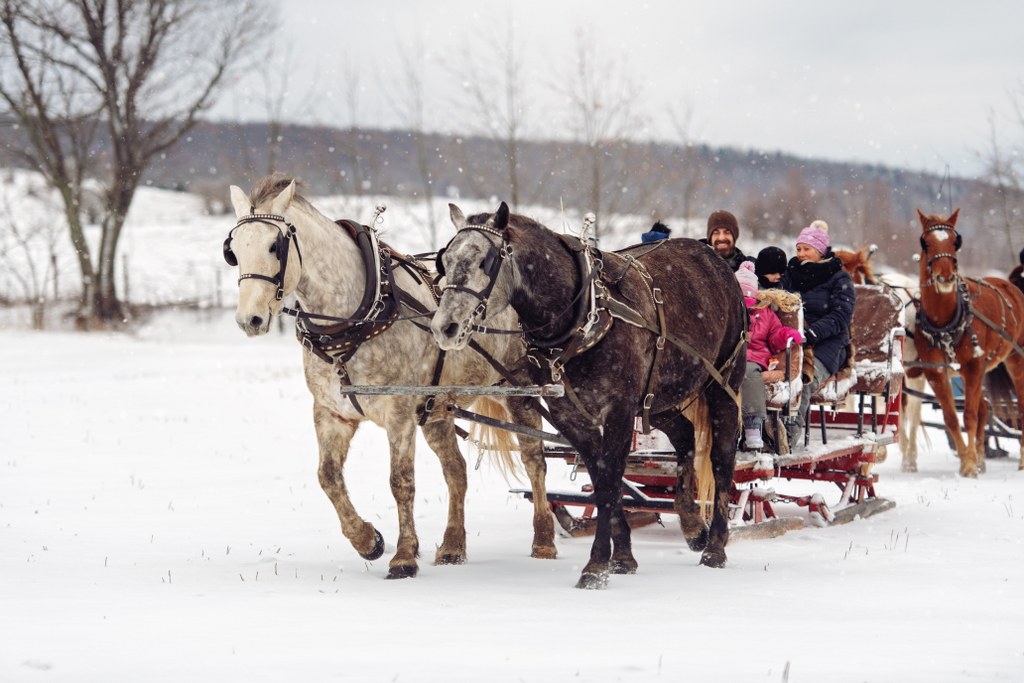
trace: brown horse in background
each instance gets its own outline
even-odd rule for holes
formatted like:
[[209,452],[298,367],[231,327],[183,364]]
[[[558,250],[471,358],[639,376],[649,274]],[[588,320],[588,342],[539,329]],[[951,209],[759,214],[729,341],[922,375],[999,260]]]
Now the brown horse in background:
[[[917,279],[898,273],[875,274],[871,260],[878,246],[871,244],[854,251],[839,249],[834,252],[855,284],[883,284],[893,289],[904,305],[904,325],[907,339],[904,343],[903,364],[909,365],[919,360],[913,340],[916,323],[916,302],[920,295],[920,287]],[[909,472],[917,472],[917,436],[922,420],[922,399],[904,390],[901,394],[900,426],[898,431],[899,445],[902,455],[901,470]],[[920,374],[914,377],[904,374],[903,387],[921,394],[925,387],[925,377]]]
[[[1019,397],[1024,392],[1024,294],[1003,278],[965,278],[959,274],[957,254],[962,245],[962,237],[955,228],[959,212],[959,208],[948,217],[918,213],[922,228],[920,239],[922,250],[919,276],[921,299],[914,342],[921,361],[935,365],[908,370],[908,375],[923,372],[941,406],[945,425],[955,445],[960,461],[960,475],[976,478],[979,468],[984,469],[984,431],[988,410],[982,396],[982,379],[986,372],[1004,362]],[[964,385],[964,424],[968,439],[964,444],[949,377],[955,372],[962,377]],[[1019,419],[1024,423],[1024,402],[1018,402]]]

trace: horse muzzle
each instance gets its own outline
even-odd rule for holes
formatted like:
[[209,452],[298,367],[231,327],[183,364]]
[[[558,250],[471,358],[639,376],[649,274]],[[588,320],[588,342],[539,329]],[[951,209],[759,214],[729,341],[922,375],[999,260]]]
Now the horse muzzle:
[[269,331],[271,317],[269,312],[265,315],[253,315],[239,312],[236,316],[236,322],[240,329],[249,337],[258,336],[265,334]]
[[461,323],[453,320],[446,321],[440,320],[436,317],[430,326],[436,342],[441,349],[446,351],[463,349],[467,344],[472,332],[472,320],[467,320]]

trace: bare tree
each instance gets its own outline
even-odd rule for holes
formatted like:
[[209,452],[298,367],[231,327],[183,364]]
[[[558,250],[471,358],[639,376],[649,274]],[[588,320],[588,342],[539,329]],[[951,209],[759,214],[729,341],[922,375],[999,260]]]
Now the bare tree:
[[427,130],[427,69],[427,51],[418,35],[414,40],[402,42],[397,52],[401,65],[400,77],[393,88],[389,89],[388,96],[408,133],[413,149],[419,187],[417,194],[421,195],[426,213],[425,235],[430,249],[438,248],[438,227],[433,208],[433,199],[435,194],[434,177],[435,160],[439,150],[432,148]]
[[619,157],[618,169],[627,170],[632,159],[624,159],[632,148],[625,143],[629,135],[640,132],[647,121],[635,110],[641,93],[640,81],[630,74],[625,55],[609,53],[597,43],[591,31],[581,29],[577,31],[575,58],[570,70],[560,75],[558,82],[552,86],[566,97],[571,128],[575,137],[585,148],[584,173],[586,177],[585,209],[597,215],[594,238],[599,239],[599,228],[608,226],[629,185],[625,178],[606,175],[611,166],[609,159]]
[[[998,225],[997,230],[1005,237],[1007,249],[1003,252],[1011,258],[1010,266],[1016,265],[1016,256],[1020,247],[1014,243],[1014,232],[1020,233],[1019,225],[1024,222],[1024,159],[1021,158],[1020,149],[1011,144],[1008,150],[998,134],[995,113],[989,113],[989,148],[984,155],[984,176],[993,189],[994,196],[989,197],[989,214],[994,217]],[[1020,127],[1020,132],[1024,133],[1024,85],[1020,91],[1011,95],[1013,112]]]
[[[68,0],[0,0],[0,62],[6,66],[0,74],[0,99],[25,132],[30,144],[21,152],[30,165],[41,172],[60,193],[82,279],[80,323],[89,328],[119,321],[125,316],[115,288],[116,252],[126,216],[143,173],[152,160],[170,148],[197,123],[199,115],[211,106],[226,80],[254,46],[266,39],[273,20],[262,0],[225,0],[215,3],[202,0]],[[83,231],[83,183],[92,173],[101,178],[104,200],[96,259]],[[100,129],[106,131],[105,147],[96,143]],[[97,154],[109,149],[109,156]]]
[[478,51],[471,60],[460,54],[458,61],[444,65],[461,82],[471,105],[465,109],[471,114],[467,124],[470,129],[493,142],[501,152],[507,183],[508,202],[515,212],[523,198],[520,179],[521,150],[528,125],[531,98],[524,57],[524,47],[517,38],[515,20],[508,15],[504,24],[504,38],[493,37],[488,43],[488,50]]
[[[0,200],[4,220],[0,225],[0,271],[10,283],[20,291],[20,296],[14,295],[30,304],[33,329],[44,329],[47,303],[59,297],[58,279],[59,259],[57,245],[63,226],[58,218],[60,211],[48,186],[44,188],[34,187],[30,184],[20,206],[13,207],[9,193],[4,193]],[[30,201],[36,205],[27,210],[24,203]],[[3,292],[10,288],[4,282]]]
[[681,204],[679,208],[687,224],[692,218],[697,194],[705,184],[704,169],[699,165],[700,156],[698,152],[697,141],[694,129],[694,104],[687,99],[682,105],[669,107],[671,122],[681,149],[681,168],[679,172],[680,182],[679,193],[675,193]]

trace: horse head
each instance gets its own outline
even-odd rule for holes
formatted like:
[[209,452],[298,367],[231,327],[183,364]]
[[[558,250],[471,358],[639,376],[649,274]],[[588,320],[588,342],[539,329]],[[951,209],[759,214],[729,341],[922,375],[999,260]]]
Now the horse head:
[[446,350],[460,349],[466,346],[478,322],[505,309],[509,303],[508,289],[502,264],[511,253],[508,243],[509,208],[503,201],[495,214],[477,214],[467,218],[456,204],[450,204],[450,217],[457,231],[446,247],[439,251],[437,258],[437,270],[444,279],[443,292],[438,308],[431,322],[432,331],[439,346]]
[[878,248],[876,244],[864,245],[856,251],[841,249],[835,251],[836,257],[841,261],[843,269],[850,274],[852,281],[856,284],[877,284],[878,280],[870,263],[870,259]]
[[[296,184],[294,179],[271,176],[258,183],[249,197],[238,186],[231,186],[230,193],[237,220],[235,227],[231,230],[223,245],[224,258],[228,264],[239,268],[239,299],[236,311],[236,323],[249,336],[265,334],[269,329],[271,318],[282,311],[284,298],[294,292],[300,279],[301,257],[295,235],[295,228],[285,217],[296,195]],[[288,258],[293,248],[296,256]]]
[[919,210],[917,212],[922,228],[920,243],[923,253],[920,263],[920,278],[922,289],[932,284],[939,294],[948,295],[953,293],[957,287],[958,271],[957,253],[962,245],[962,238],[955,228],[959,212],[958,208],[950,216],[926,215]]

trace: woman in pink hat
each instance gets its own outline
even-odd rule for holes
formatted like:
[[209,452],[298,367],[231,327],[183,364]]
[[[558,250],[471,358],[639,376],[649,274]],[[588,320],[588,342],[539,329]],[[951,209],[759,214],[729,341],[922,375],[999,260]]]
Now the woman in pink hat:
[[804,368],[805,382],[795,429],[790,435],[790,443],[796,443],[794,437],[802,431],[811,394],[822,382],[835,373],[845,364],[850,341],[849,332],[855,301],[855,291],[849,274],[842,270],[842,264],[832,253],[827,223],[818,219],[801,231],[796,241],[796,256],[791,260],[783,277],[783,289],[801,294],[804,313],[804,343],[814,349],[814,368]]

